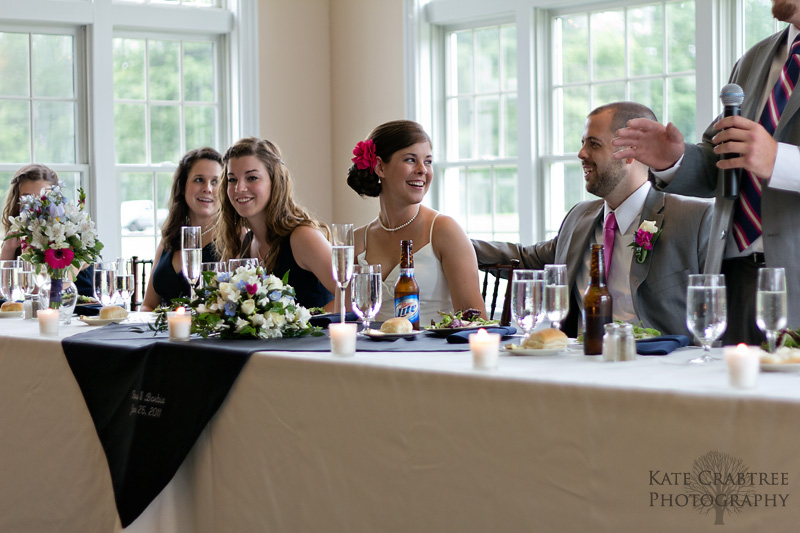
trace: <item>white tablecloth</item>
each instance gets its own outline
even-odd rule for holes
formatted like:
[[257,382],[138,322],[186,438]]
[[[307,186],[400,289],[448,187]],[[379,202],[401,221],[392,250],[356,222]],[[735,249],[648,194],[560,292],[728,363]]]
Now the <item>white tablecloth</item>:
[[[725,531],[791,531],[800,520],[800,494],[794,494],[800,472],[800,374],[761,374],[757,390],[742,392],[728,388],[724,361],[701,367],[667,364],[698,353],[695,348],[665,357],[642,357],[630,363],[608,363],[576,353],[544,358],[501,355],[499,370],[489,373],[472,371],[469,352],[414,353],[360,352],[351,360],[334,359],[329,353],[258,353],[249,360],[227,398],[168,487],[127,531],[152,532],[523,531],[707,531],[714,525],[715,511],[704,515],[681,502],[686,486],[665,483],[692,471],[692,462],[714,450],[728,454],[753,471],[784,484],[752,486],[761,503],[724,516]],[[4,320],[0,322],[0,532],[110,532],[120,530],[105,457],[82,398],[56,338],[40,338],[34,321]],[[85,325],[62,327],[60,337],[85,330]]]

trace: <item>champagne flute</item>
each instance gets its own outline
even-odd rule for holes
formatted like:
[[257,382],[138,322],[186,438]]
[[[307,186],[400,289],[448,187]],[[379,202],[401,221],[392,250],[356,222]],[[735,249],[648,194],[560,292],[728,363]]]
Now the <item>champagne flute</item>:
[[341,323],[345,323],[345,291],[353,275],[354,259],[354,241],[353,234],[354,228],[353,224],[332,224],[332,274],[340,289],[340,307]]
[[381,265],[355,265],[352,279],[351,296],[351,300],[352,308],[355,313],[362,321],[362,333],[367,331],[372,320],[377,314],[380,309],[382,302],[382,284]]
[[117,260],[116,279],[116,289],[118,298],[122,301],[125,309],[131,311],[131,298],[135,290],[133,278],[133,264],[131,259],[118,258]]
[[95,297],[102,305],[109,305],[116,290],[116,261],[95,262],[94,269],[93,289]]
[[538,319],[542,312],[543,303],[544,273],[538,270],[515,269],[512,274],[511,309],[514,320],[523,330],[525,335],[530,334],[535,327]]
[[563,264],[553,264],[551,265],[545,265],[544,274],[545,279],[544,294],[546,316],[552,323],[552,327],[556,329],[560,329],[560,322],[566,318],[569,308],[569,295],[567,275],[567,267]]
[[787,298],[785,274],[784,268],[761,268],[758,273],[757,284],[756,313],[756,321],[759,329],[765,332],[767,339],[770,353],[774,353],[776,348],[776,333],[787,326]]
[[715,360],[710,355],[711,344],[724,332],[727,326],[725,278],[723,274],[697,274],[689,276],[689,282],[687,290],[687,301],[686,318],[688,327],[700,342],[703,348],[703,356],[692,359],[687,363],[694,364],[703,364]]
[[181,248],[182,270],[183,275],[189,282],[193,291],[200,276],[202,259],[202,230],[200,226],[183,226],[181,236]]

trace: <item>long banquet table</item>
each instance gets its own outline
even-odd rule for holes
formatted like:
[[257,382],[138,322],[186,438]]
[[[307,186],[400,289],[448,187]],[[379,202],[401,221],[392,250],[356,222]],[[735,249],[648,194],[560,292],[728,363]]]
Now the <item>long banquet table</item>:
[[[800,464],[800,373],[762,373],[756,390],[739,392],[728,387],[723,361],[700,367],[671,364],[697,353],[691,347],[664,357],[639,357],[635,362],[609,363],[574,352],[552,357],[501,356],[499,369],[491,373],[472,371],[469,352],[359,352],[353,359],[338,359],[325,352],[260,352],[251,356],[227,397],[168,486],[125,532],[224,532],[665,531],[707,531],[719,517],[709,505],[692,506],[685,475],[716,451],[737,469],[747,468],[756,484],[742,488],[739,512],[722,513],[726,531],[795,531],[800,517],[800,494],[795,494]],[[64,357],[59,338],[87,330],[83,323],[61,328],[59,337],[40,337],[35,321],[0,320],[0,532],[111,532],[121,530],[104,453],[79,389]]]

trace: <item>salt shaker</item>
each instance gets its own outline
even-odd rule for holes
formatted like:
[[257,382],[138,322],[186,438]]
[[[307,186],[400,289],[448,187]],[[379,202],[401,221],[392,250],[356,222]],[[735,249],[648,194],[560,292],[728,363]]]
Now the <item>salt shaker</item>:
[[615,323],[608,323],[604,325],[605,331],[603,338],[603,346],[602,350],[603,360],[607,362],[613,362],[618,360],[618,334],[619,326]]
[[618,331],[617,348],[618,354],[617,361],[632,361],[636,359],[636,347],[632,324],[624,324],[619,326]]

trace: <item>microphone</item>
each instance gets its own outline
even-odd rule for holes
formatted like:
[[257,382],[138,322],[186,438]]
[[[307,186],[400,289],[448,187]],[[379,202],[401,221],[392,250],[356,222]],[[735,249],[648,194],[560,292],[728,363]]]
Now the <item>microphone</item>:
[[[739,116],[741,111],[741,106],[745,96],[742,88],[736,84],[728,84],[721,89],[720,95],[720,99],[723,106],[723,117],[735,116]],[[733,199],[737,198],[739,194],[740,174],[739,169],[723,169],[723,186],[722,193],[725,198]],[[730,159],[740,156],[737,154],[722,154],[720,159]]]

